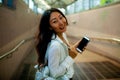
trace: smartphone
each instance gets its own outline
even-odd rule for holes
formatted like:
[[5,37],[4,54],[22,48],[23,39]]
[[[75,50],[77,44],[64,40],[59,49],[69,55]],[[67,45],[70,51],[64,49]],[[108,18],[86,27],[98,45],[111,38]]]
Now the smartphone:
[[85,47],[86,47],[90,40],[88,37],[84,36],[80,42],[79,43],[79,44],[76,49],[77,49],[77,51],[81,53],[81,51],[82,53]]

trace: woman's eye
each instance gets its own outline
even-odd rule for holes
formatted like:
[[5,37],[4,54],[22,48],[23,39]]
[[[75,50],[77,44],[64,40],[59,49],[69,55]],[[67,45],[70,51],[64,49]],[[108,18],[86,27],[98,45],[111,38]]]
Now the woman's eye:
[[56,23],[58,21],[53,21],[53,23]]

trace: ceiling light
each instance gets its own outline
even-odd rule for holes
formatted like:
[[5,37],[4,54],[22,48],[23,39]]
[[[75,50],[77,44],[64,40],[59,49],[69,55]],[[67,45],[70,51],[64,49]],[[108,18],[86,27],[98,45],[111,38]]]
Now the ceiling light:
[[39,0],[41,3],[45,5],[48,9],[52,7],[50,6],[43,0]]

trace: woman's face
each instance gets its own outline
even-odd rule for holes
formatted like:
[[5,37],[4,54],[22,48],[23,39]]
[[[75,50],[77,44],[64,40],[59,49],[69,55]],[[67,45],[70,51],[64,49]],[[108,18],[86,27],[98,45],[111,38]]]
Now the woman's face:
[[66,31],[66,26],[67,22],[65,18],[58,12],[52,12],[50,16],[50,25],[51,25],[50,29],[54,30],[57,34],[60,34]]

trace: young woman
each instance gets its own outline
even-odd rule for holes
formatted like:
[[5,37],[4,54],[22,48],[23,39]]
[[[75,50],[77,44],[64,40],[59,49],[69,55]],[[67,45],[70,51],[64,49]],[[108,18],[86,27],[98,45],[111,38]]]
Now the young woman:
[[66,77],[66,80],[71,80],[72,76],[73,78],[74,71],[73,67],[74,59],[77,55],[78,54],[76,50],[75,51],[75,47],[77,44],[73,46],[70,45],[65,34],[65,32],[67,29],[68,22],[66,18],[63,13],[60,10],[53,8],[52,9],[46,10],[43,14],[41,18],[40,24],[39,26],[38,43],[36,47],[38,54],[38,61],[39,65],[42,65],[47,63],[48,67],[50,71],[50,76],[56,79],[57,80],[64,80]]

